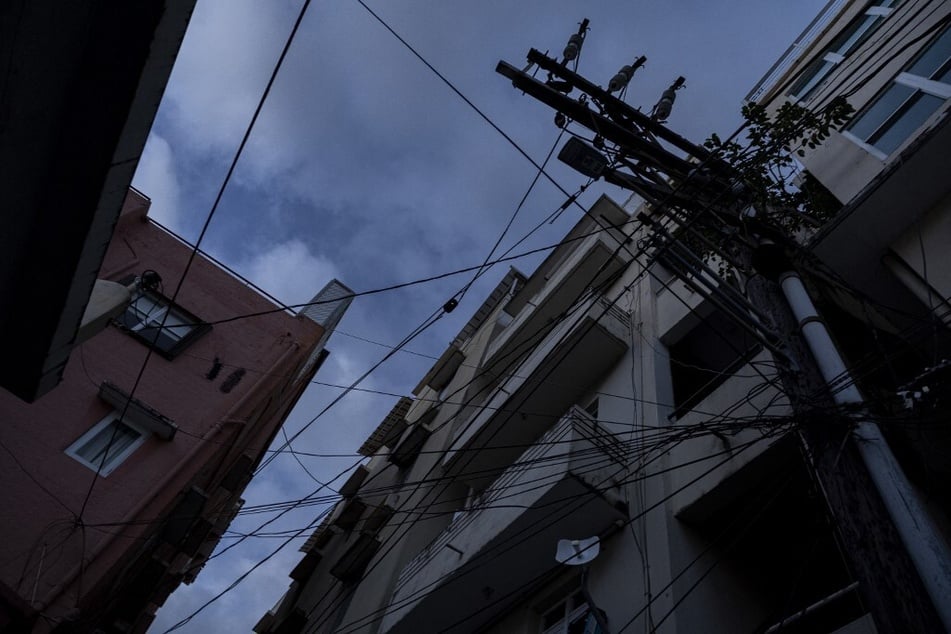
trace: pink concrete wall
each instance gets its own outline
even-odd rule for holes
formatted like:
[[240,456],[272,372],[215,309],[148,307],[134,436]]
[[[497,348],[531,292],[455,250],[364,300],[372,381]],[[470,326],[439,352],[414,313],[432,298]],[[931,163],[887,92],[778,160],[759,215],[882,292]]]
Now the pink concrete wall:
[[[0,582],[48,612],[65,610],[76,603],[78,593],[95,587],[102,576],[148,533],[147,528],[112,526],[108,524],[155,519],[207,463],[219,453],[233,431],[219,428],[226,418],[242,415],[233,409],[255,387],[272,391],[296,370],[319,339],[322,328],[308,320],[281,312],[215,326],[171,361],[153,352],[133,396],[175,421],[180,430],[170,442],[152,436],[110,475],[98,478],[82,518],[85,529],[78,528],[75,520],[94,478],[94,472],[65,454],[65,449],[112,410],[97,396],[101,382],[110,381],[129,393],[149,351],[146,345],[112,325],[73,351],[61,385],[30,406],[0,391],[0,473],[3,479],[0,501]],[[191,250],[146,219],[147,201],[131,192],[110,245],[100,277],[114,280],[152,268],[163,277],[165,296],[173,294]],[[206,259],[194,259],[176,303],[206,322],[276,308],[272,303]],[[250,435],[251,449],[260,451],[281,420],[272,420]],[[239,367],[247,371],[231,393],[222,393],[220,386]],[[205,378],[216,357],[225,365],[213,381]],[[79,557],[96,558],[81,574],[83,589],[78,588]],[[246,413],[265,392],[256,393],[238,409]]]

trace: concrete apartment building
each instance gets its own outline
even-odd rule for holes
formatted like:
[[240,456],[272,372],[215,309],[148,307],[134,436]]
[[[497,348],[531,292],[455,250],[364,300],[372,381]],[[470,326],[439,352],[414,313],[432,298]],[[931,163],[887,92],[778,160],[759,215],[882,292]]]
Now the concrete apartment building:
[[[951,95],[951,2],[920,0],[830,3],[798,42],[799,50],[790,49],[748,97],[773,108],[788,99],[811,109],[822,108],[833,96],[844,95],[857,112],[819,148],[807,149],[801,164],[844,205],[839,213],[815,235],[808,247],[830,270],[833,290],[817,294],[818,303],[849,365],[856,368],[857,385],[884,421],[883,430],[898,460],[941,532],[943,546],[947,548],[951,510],[951,432],[940,422],[947,419],[948,361],[951,357],[948,327],[951,322],[951,279],[948,246],[951,242],[951,179],[947,177],[951,156],[951,127],[948,114]],[[933,603],[951,606],[951,591],[940,599],[932,595]],[[851,289],[843,297],[834,287]]]
[[[157,609],[180,583],[192,582],[243,502],[240,496],[279,428],[324,359],[326,339],[348,305],[347,288],[333,280],[314,300],[322,302],[295,315],[201,252],[194,260],[174,304],[170,300],[193,249],[148,218],[149,199],[130,189],[97,277],[132,287],[131,300],[109,325],[72,351],[60,386],[29,404],[7,392],[0,392],[0,470],[3,474],[0,553],[0,631],[144,632]],[[267,313],[251,319],[224,320],[252,313]]]
[[[511,269],[409,396],[401,399],[359,450],[367,459],[339,489],[341,498],[306,543],[285,597],[254,627],[258,634],[460,632],[539,634],[594,632],[776,632],[857,633],[885,631],[872,617],[801,448],[776,370],[779,360],[692,284],[639,250],[648,232],[632,220],[645,206],[634,198],[622,207],[602,197],[531,276]],[[951,90],[951,2],[931,0],[831,2],[748,97],[773,109],[789,98],[816,108],[845,93],[857,113],[822,146],[803,156],[803,167],[837,198],[843,209],[804,246],[818,264],[802,276],[850,370],[834,391],[856,385],[945,548],[951,524],[951,436],[948,431],[949,323],[951,216],[947,112]],[[557,542],[598,537],[600,549],[586,567],[556,562]],[[951,582],[948,575],[915,588],[942,611],[940,588]],[[604,612],[599,625],[591,605]]]
[[[821,511],[807,493],[808,477],[798,466],[795,442],[783,440],[786,427],[775,423],[788,409],[780,394],[757,371],[770,376],[768,353],[756,350],[724,317],[711,313],[699,320],[700,298],[654,264],[655,277],[646,273],[627,234],[634,225],[628,212],[603,196],[530,277],[510,270],[408,399],[401,400],[360,449],[369,459],[340,489],[343,498],[307,542],[286,598],[258,623],[256,632],[595,632],[579,569],[555,561],[558,540],[600,537],[600,554],[589,566],[588,585],[596,606],[606,612],[611,631],[640,631],[652,623],[663,631],[735,632],[754,628],[774,614],[779,621],[784,589],[767,582],[791,578],[800,549],[774,549],[773,541],[809,528],[820,557],[806,574],[792,606],[847,585],[846,573],[829,554],[835,549],[821,528]],[[721,345],[709,353],[702,344],[715,338],[711,326],[726,331],[742,354]],[[716,384],[697,376],[699,365],[719,366]],[[774,423],[771,427],[746,424],[755,419]],[[862,616],[856,609],[845,622]]]

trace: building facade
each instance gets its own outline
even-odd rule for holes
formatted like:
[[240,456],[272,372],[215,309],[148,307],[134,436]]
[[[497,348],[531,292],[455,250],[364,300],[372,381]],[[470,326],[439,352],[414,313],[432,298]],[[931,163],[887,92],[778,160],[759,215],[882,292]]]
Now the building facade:
[[[736,632],[782,618],[783,599],[801,606],[849,584],[822,525],[794,444],[783,432],[788,405],[773,384],[769,356],[659,264],[647,270],[630,237],[635,225],[627,210],[602,197],[531,276],[511,270],[408,398],[402,399],[360,449],[369,458],[340,489],[342,498],[309,540],[286,597],[256,625],[256,632],[597,632],[591,604],[604,611],[610,632],[629,630]],[[777,551],[772,542],[808,528],[813,532],[812,546],[820,553],[797,591],[782,584],[792,578],[801,549]],[[559,541],[600,538],[600,552],[585,570],[555,561]],[[839,618],[843,625],[863,617],[857,607]],[[721,334],[730,344],[705,346]]]
[[926,272],[928,261],[941,262],[943,246],[948,243],[948,184],[943,172],[949,156],[948,100],[951,96],[951,6],[941,1],[876,0],[872,2],[832,2],[748,97],[773,109],[788,99],[817,111],[835,97],[844,95],[857,112],[851,120],[818,148],[804,148],[803,168],[825,186],[845,208],[814,240],[813,250],[853,285],[877,299],[928,305],[941,313],[940,301],[951,293],[945,267],[935,264]]
[[[0,393],[0,460],[4,481],[0,519],[0,587],[2,591],[2,631],[143,632],[164,600],[180,583],[192,581],[242,504],[241,495],[276,432],[327,354],[323,344],[348,303],[346,287],[334,280],[315,299],[316,304],[297,316],[202,253],[196,254],[174,303],[170,299],[192,253],[192,247],[148,219],[149,199],[133,190],[129,192],[98,277],[131,288],[132,299],[110,325],[73,351],[60,387],[29,405],[9,393]],[[250,319],[231,318],[262,313]]]
[[[341,498],[306,543],[286,595],[254,628],[259,634],[324,633],[477,632],[535,634],[610,632],[874,632],[891,630],[874,619],[810,461],[805,459],[797,420],[777,370],[786,360],[735,317],[739,299],[713,272],[696,267],[686,275],[650,250],[649,232],[633,212],[653,211],[634,198],[622,207],[602,197],[531,276],[510,270],[409,397],[402,398],[359,450],[367,459],[339,489]],[[805,151],[802,166],[838,200],[841,210],[800,249],[801,276],[848,367],[831,392],[857,388],[924,514],[914,517],[937,534],[936,553],[946,550],[951,506],[947,420],[949,287],[947,245],[951,243],[948,104],[951,97],[951,3],[935,0],[832,2],[749,96],[773,110],[790,98],[812,109],[845,94],[857,111],[823,146]],[[951,574],[928,580],[923,577],[912,590],[928,597],[939,619],[929,631],[941,631],[942,594]],[[591,549],[582,566],[555,557],[561,548]]]
[[195,4],[193,0],[132,4],[119,0],[97,0],[76,4],[43,1],[13,0],[0,4],[0,65],[7,69],[0,100],[0,189],[4,194],[3,231],[0,235],[0,324],[4,332],[31,332],[31,337],[12,337],[0,365],[0,387],[30,402],[58,386],[103,261],[103,257],[145,144]]

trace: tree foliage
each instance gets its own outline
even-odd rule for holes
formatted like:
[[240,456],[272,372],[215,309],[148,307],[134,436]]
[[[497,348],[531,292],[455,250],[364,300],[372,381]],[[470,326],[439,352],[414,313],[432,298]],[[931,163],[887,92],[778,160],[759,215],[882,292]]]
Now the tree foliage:
[[844,97],[837,97],[822,109],[815,111],[787,101],[772,114],[762,104],[750,103],[743,107],[742,114],[746,122],[746,142],[724,141],[714,134],[703,144],[735,169],[749,197],[749,201],[763,219],[767,219],[792,234],[796,234],[806,225],[818,226],[830,218],[839,206],[829,192],[808,175],[793,183],[793,176],[801,173],[797,158],[816,148],[830,136],[831,131],[845,123],[854,112]]

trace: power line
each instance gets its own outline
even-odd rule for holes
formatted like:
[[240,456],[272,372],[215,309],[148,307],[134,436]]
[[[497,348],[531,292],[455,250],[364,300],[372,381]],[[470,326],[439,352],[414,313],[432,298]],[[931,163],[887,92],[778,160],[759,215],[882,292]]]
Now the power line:
[[[671,426],[656,428],[652,435],[644,435],[639,438],[618,442],[618,449],[631,455],[634,450],[653,451],[667,443],[699,438],[710,435],[733,434],[743,430],[756,429],[773,430],[790,422],[786,415],[772,416],[752,415],[744,419],[733,418],[718,422],[713,419],[687,427]],[[518,459],[519,467],[529,473],[536,465],[549,466],[570,462],[571,457],[591,454],[600,455],[604,452],[596,446],[585,450],[552,454],[532,460]],[[382,497],[388,493],[417,484],[429,484],[453,480],[452,476],[441,476],[420,481],[413,481],[373,488],[361,487],[360,498]],[[303,506],[301,498],[287,501],[243,507],[237,515],[243,515],[275,511],[283,508]],[[515,448],[552,447],[572,444],[575,440],[555,440],[521,445],[499,445],[477,450],[485,452]],[[496,477],[508,469],[508,465],[467,472],[470,477]],[[87,525],[93,527],[141,525],[158,522],[164,518],[157,518],[153,520],[136,520],[125,522],[104,522]],[[308,496],[306,505],[323,504],[340,500],[340,494],[336,493],[319,498]],[[619,439],[629,433],[621,431],[614,433],[604,432],[598,437],[604,439]],[[352,465],[330,480],[335,481],[351,469]],[[331,489],[327,483],[320,488]],[[496,486],[492,490],[505,490]],[[420,453],[444,453],[434,451]]]
[[[375,473],[374,476],[375,477],[379,476],[380,473],[382,473],[382,471]],[[556,321],[560,322],[564,317],[564,315],[563,315]],[[397,533],[394,533],[394,537],[396,534]],[[513,352],[515,351],[511,351],[509,352]],[[418,488],[418,485],[417,487],[414,488]],[[459,391],[458,389],[457,392]],[[471,420],[470,423],[471,425]],[[317,607],[316,605],[315,608]],[[445,422],[444,424],[446,424]],[[402,522],[401,523],[402,525]],[[397,527],[398,529],[398,526]]]
[[676,609],[700,583],[746,535],[759,519],[778,499],[793,479],[789,476],[782,485],[762,504],[766,497],[767,490],[746,504],[748,509],[754,509],[754,513],[737,532],[736,530],[743,517],[743,513],[732,513],[733,517],[714,539],[676,574],[672,576],[666,585],[659,590],[656,596],[652,598],[639,610],[632,615],[616,633],[621,634],[627,630],[645,611],[649,612],[654,601],[673,587],[675,583],[720,544],[725,537],[732,536],[722,556],[717,558],[677,600],[658,622],[651,624],[651,631],[657,630],[673,613]]
[[[363,576],[365,579],[366,574],[365,572]],[[325,613],[327,612],[325,609]]]
[[[197,255],[201,243],[205,236],[248,140],[295,37],[311,0],[304,0],[296,19],[254,111],[212,205],[206,217],[194,247],[190,251],[189,256],[170,301],[174,303]],[[149,346],[147,351],[119,417],[120,421],[125,417],[154,350],[154,346]],[[98,466],[86,493],[78,515],[77,524],[82,528],[82,518],[106,460],[102,460]],[[108,454],[118,434],[119,425],[115,425],[105,449],[105,456]],[[169,313],[167,310],[155,334],[156,339],[165,326]],[[83,552],[81,560],[86,558]]]
[[[572,196],[557,181],[544,170],[543,166],[536,161],[509,135],[474,103],[467,97],[447,78],[441,73],[429,62],[406,40],[362,0],[356,1],[379,23],[389,32],[409,51],[434,74],[502,137],[520,154],[538,170],[538,174],[542,175],[563,194],[569,198]],[[573,201],[583,212],[588,213],[577,201]]]
[[[374,566],[371,566],[370,570],[366,571],[362,576],[361,578],[366,578],[366,575],[370,572],[371,572]],[[329,605],[328,608],[324,610],[323,614],[329,614],[329,612],[331,609]],[[615,252],[615,253],[621,249],[624,245],[623,242],[622,242],[619,247]],[[675,292],[674,291],[674,295],[678,297],[681,301],[684,301],[682,297],[681,299],[678,294]],[[317,626],[324,621],[326,617],[323,617],[325,618],[317,622]],[[396,533],[396,532],[394,532],[394,534],[390,537],[394,537],[395,539]],[[637,259],[635,255],[634,257],[635,261]],[[640,249],[641,253],[643,252],[642,248],[641,250]],[[665,281],[661,280],[662,283]],[[430,506],[432,503],[433,502],[430,502]],[[397,527],[398,530],[399,526],[399,524]],[[688,308],[690,308],[689,306],[688,304]],[[315,610],[317,606],[315,606]],[[308,617],[309,619],[309,615],[308,613]],[[392,548],[392,547],[393,546],[389,547]],[[380,559],[377,560],[380,561]],[[312,609],[311,613],[313,611]],[[387,553],[389,550],[388,548],[388,550]],[[686,303],[685,301],[684,303]],[[633,254],[632,255],[633,257]],[[646,270],[646,267],[645,268]],[[666,287],[666,284],[665,285]],[[668,287],[669,289],[669,286]],[[612,303],[613,305],[613,302]],[[384,554],[385,556],[385,553]]]
[[280,546],[265,557],[254,564],[246,571],[225,588],[202,604],[202,605],[187,616],[174,624],[162,633],[167,634],[184,626],[205,609],[221,597],[235,588],[258,568],[275,556],[288,544],[307,530],[317,524],[329,510],[329,508],[324,514],[318,515],[311,524],[299,530],[294,534],[286,539]]
[[265,469],[283,449],[289,447],[291,443],[339,402],[373,372],[393,356],[402,346],[407,344],[434,324],[445,314],[445,306],[429,316],[418,326],[395,348],[387,353],[376,363],[353,382],[349,388],[337,396],[327,405],[323,408],[309,421],[264,461],[255,472],[255,476]]
[[[407,524],[405,519],[394,527],[392,533],[388,539],[390,543],[383,555],[377,559],[377,563],[371,565],[370,568],[361,575],[361,579],[365,578],[391,550],[395,547],[398,542],[402,540],[402,536],[399,536],[399,529],[405,525],[408,526],[403,533],[404,536],[411,526]],[[582,298],[576,298],[573,304],[549,324],[541,329],[551,333],[557,324],[564,320],[571,311],[579,308],[585,306],[585,302],[578,301]],[[518,348],[527,345],[534,347],[537,343],[534,336],[528,338],[522,344],[508,351],[508,355],[512,356],[513,360],[520,366],[527,361],[527,356],[522,356]],[[594,283],[604,267],[611,260],[609,259],[591,276],[591,281],[588,286]],[[330,606],[321,615],[316,622],[318,626],[327,618],[331,612]],[[459,410],[440,425],[434,430],[437,431],[449,423],[455,416],[464,410],[459,408]],[[608,305],[601,313],[595,321],[588,326],[589,331],[597,322],[611,308]],[[474,417],[467,421],[465,429],[458,433],[463,433],[475,423],[476,418]],[[616,276],[612,276],[601,284],[606,287],[611,284]],[[420,486],[416,485],[410,493],[409,499],[418,492]],[[612,257],[614,257],[617,253],[624,246],[624,242],[619,240],[619,245]],[[500,425],[486,442],[490,442],[502,427]],[[434,462],[427,472],[426,477],[434,470],[438,462]],[[436,500],[436,496],[434,496],[427,506],[427,511]],[[539,388],[538,384],[532,389],[532,393]],[[572,348],[578,344],[579,339],[573,343]],[[309,620],[311,613],[315,610],[310,610],[307,616]],[[549,371],[544,378],[553,371],[554,366]],[[429,489],[429,493],[435,491],[435,487]],[[479,393],[473,395],[470,401],[474,399]],[[563,353],[563,356],[568,354],[569,350]],[[458,393],[462,388],[460,388],[454,393]],[[465,463],[468,464],[471,459],[470,455],[469,460]],[[472,380],[467,384],[472,384]],[[506,368],[502,370],[505,373]],[[497,389],[501,389],[500,385]],[[424,494],[425,498],[428,494]],[[377,473],[382,473],[382,469],[381,471]]]
[[[552,250],[562,245],[581,241],[591,236],[624,226],[615,227],[599,225],[599,229],[560,241],[560,242],[533,249],[513,255],[500,257],[485,264],[472,265],[422,278],[346,295],[330,300],[322,300],[289,305],[267,310],[244,313],[217,320],[196,322],[197,325],[204,325],[213,326],[251,318],[284,312],[288,309],[297,309],[337,302],[343,300],[378,294],[427,283],[441,279],[482,269],[493,265],[512,261]],[[633,219],[623,224],[631,224],[638,221]],[[172,329],[180,326],[168,326]]]
[[522,197],[515,208],[503,230],[485,258],[482,267],[478,269],[472,279],[463,287],[458,296],[458,301],[461,302],[466,293],[475,281],[482,275],[499,246],[507,234],[529,196],[533,190],[541,175],[541,171],[544,169],[558,145],[564,133],[559,133],[555,141]]
[[[583,506],[592,501],[597,493],[592,491],[579,495],[575,505],[563,505],[539,518],[529,526],[484,550],[466,562],[466,569],[458,572],[453,571],[440,576],[413,594],[403,598],[398,606],[391,604],[382,610],[378,610],[360,619],[344,625],[352,630],[376,621],[393,611],[420,600],[435,589],[452,582],[468,574],[517,547],[546,528],[571,514],[579,512]],[[635,514],[622,524],[626,526],[635,519],[665,504],[688,487],[694,484],[734,458],[737,454],[764,440],[760,438],[748,442],[738,448],[697,458],[693,463],[709,460],[726,454],[726,458],[715,464],[640,512]],[[481,613],[483,608],[467,615],[446,629],[450,629],[459,623],[465,622]],[[621,486],[630,482],[629,478],[617,484]],[[344,629],[341,634],[349,631]]]
[[665,616],[665,618],[666,618],[666,617]]
[[[277,548],[264,558],[258,562],[249,570],[240,576],[224,590],[219,593],[204,604],[197,610],[193,612],[165,631],[166,634],[180,627],[188,622],[195,616],[222,596],[235,587],[257,568],[268,560],[274,556],[294,539],[300,536],[303,532],[312,527],[328,513],[331,509],[327,509],[312,522],[303,528],[296,531]],[[219,556],[245,539],[253,535],[253,533],[241,536],[235,543],[230,545],[223,551],[214,556]],[[674,469],[684,467],[694,463],[695,461],[683,464],[677,467],[672,467],[667,469]],[[736,447],[726,452],[729,455],[736,452]],[[697,460],[700,461],[710,459],[710,455]],[[756,439],[750,443],[760,442],[760,439]],[[300,505],[294,505],[294,508]]]
[[[373,14],[373,13],[366,5],[361,2],[361,3],[367,10],[371,12],[374,16],[375,17],[382,22],[376,14]],[[400,38],[400,40],[404,42],[405,45],[405,41]],[[384,26],[386,26],[385,24],[384,22]],[[396,35],[395,33],[394,31],[394,35]],[[391,31],[393,30],[391,29],[390,29]],[[423,60],[424,62],[426,61],[424,60]],[[430,68],[432,68],[431,65]],[[434,69],[433,69],[434,71],[436,70]],[[389,28],[388,26],[387,28]],[[398,35],[397,37],[399,37]],[[414,52],[415,54],[415,51]],[[418,54],[417,55],[418,57]],[[428,66],[428,63],[427,64]]]

